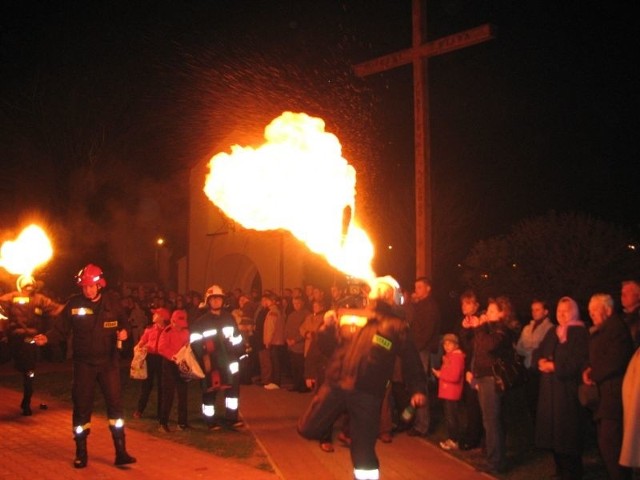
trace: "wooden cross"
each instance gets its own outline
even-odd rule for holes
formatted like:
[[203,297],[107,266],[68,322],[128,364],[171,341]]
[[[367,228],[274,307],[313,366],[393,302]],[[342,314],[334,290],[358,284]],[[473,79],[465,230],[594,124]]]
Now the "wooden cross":
[[432,41],[424,43],[422,38],[426,38],[426,15],[422,14],[423,0],[412,0],[412,47],[407,49],[358,64],[353,67],[356,75],[362,77],[395,68],[409,63],[413,65],[414,117],[415,171],[416,256],[416,276],[432,276],[432,220],[430,150],[430,136],[428,108],[429,103],[426,59],[486,41],[495,37],[490,25],[486,24]]

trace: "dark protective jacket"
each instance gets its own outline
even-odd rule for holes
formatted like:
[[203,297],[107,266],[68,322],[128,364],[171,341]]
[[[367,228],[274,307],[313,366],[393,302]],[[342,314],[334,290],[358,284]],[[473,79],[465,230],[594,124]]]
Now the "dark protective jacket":
[[210,311],[199,317],[191,326],[190,342],[193,351],[200,364],[205,375],[206,391],[212,391],[228,388],[233,384],[233,372],[230,368],[234,363],[237,365],[241,355],[245,352],[244,342],[234,318],[229,312],[223,310],[217,315]]
[[592,332],[589,343],[589,363],[591,367],[591,379],[598,385],[600,400],[594,415],[595,420],[603,418],[622,421],[623,416],[622,405],[622,382],[629,362],[634,352],[633,342],[629,331],[621,318],[615,315],[602,322],[604,323]]
[[392,377],[396,358],[400,359],[404,381],[410,394],[426,392],[426,380],[416,347],[409,335],[409,329],[406,321],[395,317],[378,314],[360,328],[355,327],[353,332],[349,331],[350,327],[341,327],[341,331],[337,332],[337,327],[329,327],[319,332],[318,337],[322,350],[331,352],[332,344],[335,348],[326,371],[326,380],[331,386],[348,390],[353,389],[381,396],[384,394],[387,383]]
[[19,336],[26,337],[33,336],[47,329],[48,327],[45,322],[49,318],[57,316],[63,310],[63,305],[59,304],[48,297],[39,293],[26,294],[22,292],[15,291],[0,296],[0,303],[7,314],[8,318],[6,322],[6,334],[10,336]]
[[98,301],[94,302],[80,294],[71,297],[65,306],[63,311],[51,330],[46,335],[50,342],[60,342],[66,339],[72,332],[72,348],[74,361],[79,361],[95,365],[100,365],[109,362],[117,362],[118,358],[117,339],[117,331],[126,328],[125,316],[119,299],[113,292],[103,291]]

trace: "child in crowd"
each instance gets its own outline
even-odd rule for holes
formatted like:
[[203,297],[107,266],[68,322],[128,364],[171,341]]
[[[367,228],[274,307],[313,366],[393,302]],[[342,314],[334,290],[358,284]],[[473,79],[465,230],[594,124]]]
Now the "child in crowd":
[[443,402],[444,412],[448,436],[446,440],[440,442],[440,447],[446,450],[458,449],[461,435],[460,426],[460,414],[459,410],[464,381],[465,367],[465,355],[459,347],[459,341],[457,335],[449,333],[443,336],[443,346],[444,352],[442,366],[440,370],[432,369],[433,374],[439,379],[438,396]]

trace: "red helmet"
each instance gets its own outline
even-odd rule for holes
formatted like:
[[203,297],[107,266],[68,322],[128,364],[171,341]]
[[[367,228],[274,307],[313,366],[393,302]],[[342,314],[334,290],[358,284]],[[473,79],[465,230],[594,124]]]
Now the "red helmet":
[[80,270],[76,276],[76,281],[77,285],[82,286],[98,285],[99,287],[104,288],[106,285],[106,281],[103,272],[101,268],[93,264],[87,264],[84,268]]

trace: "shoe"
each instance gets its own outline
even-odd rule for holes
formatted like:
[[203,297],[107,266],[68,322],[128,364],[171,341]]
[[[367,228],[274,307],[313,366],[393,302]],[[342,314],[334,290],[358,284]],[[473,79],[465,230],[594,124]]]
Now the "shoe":
[[392,435],[389,433],[386,432],[384,433],[379,434],[378,438],[381,442],[386,443],[391,443],[392,441]]
[[142,412],[136,410],[132,415],[132,417],[136,419],[140,419],[142,416]]
[[440,447],[445,450],[447,451],[451,450],[455,450],[459,449],[459,444],[451,439],[447,439],[447,440],[439,442]]
[[222,429],[222,426],[216,423],[215,423],[207,426],[208,430],[211,431],[218,431]]
[[158,431],[162,432],[163,433],[171,433],[171,431],[168,426],[167,424],[160,424]]
[[280,388],[277,384],[273,383],[268,383],[270,384],[264,385],[264,387],[265,389],[270,390],[280,389]]
[[229,424],[231,428],[239,428],[244,427],[244,422],[241,420],[237,420],[235,421],[231,421],[230,424]]
[[178,430],[183,431],[187,431],[191,430],[191,426],[187,424],[180,424],[177,426]]
[[351,444],[351,438],[346,435],[345,433],[341,432],[340,432],[337,437],[338,440],[345,446],[350,446]]
[[334,452],[334,447],[332,443],[328,442],[321,442],[319,445],[320,449],[324,452],[329,453]]
[[413,437],[423,437],[423,438],[427,436],[427,433],[424,433],[419,431],[414,428],[412,428],[407,431],[407,435]]

